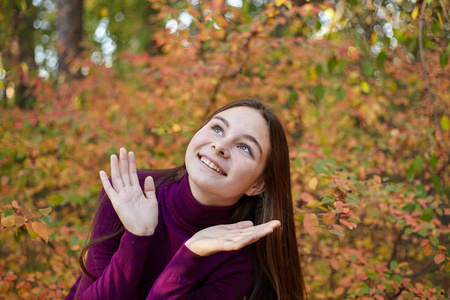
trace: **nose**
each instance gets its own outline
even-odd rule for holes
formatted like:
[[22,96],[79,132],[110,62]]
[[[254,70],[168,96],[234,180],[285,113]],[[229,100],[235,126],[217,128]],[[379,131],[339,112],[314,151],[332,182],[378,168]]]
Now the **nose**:
[[212,142],[211,147],[216,154],[225,158],[228,158],[230,153],[228,148],[226,144],[223,142],[222,142],[217,141],[213,143]]

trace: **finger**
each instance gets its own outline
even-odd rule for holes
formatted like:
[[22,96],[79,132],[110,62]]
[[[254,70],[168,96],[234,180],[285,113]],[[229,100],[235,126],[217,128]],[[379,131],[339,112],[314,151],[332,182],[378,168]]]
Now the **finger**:
[[239,236],[241,237],[235,239],[232,246],[231,247],[236,250],[244,247],[251,244],[272,233],[273,233],[273,229],[270,227],[264,227],[251,234],[244,236]]
[[113,187],[108,179],[107,175],[102,169],[99,173],[102,184],[105,191],[111,201],[114,201],[110,199],[114,199],[117,194]]
[[112,156],[111,154],[111,177],[113,186],[116,191],[119,192],[123,189],[124,185],[120,175],[119,164],[117,156],[113,154]]
[[120,158],[119,162],[120,170],[120,174],[124,185],[127,186],[127,185],[131,185],[129,175],[128,161],[128,157],[126,149],[122,147],[120,150]]
[[152,177],[151,176],[147,176],[144,183],[144,191],[147,199],[154,198],[156,199],[155,188],[154,181]]
[[139,180],[137,174],[135,158],[134,153],[130,151],[128,156],[129,160],[129,173],[131,185],[139,185]]
[[248,227],[253,227],[253,223],[254,222],[246,220],[248,221],[241,221],[236,223],[224,225],[225,228],[229,230],[241,229],[250,228]]
[[245,228],[240,228],[230,229],[229,235],[237,234],[238,233],[244,235],[248,235],[258,231],[265,228],[271,228],[272,231],[281,225],[280,221],[276,220],[275,220],[273,221],[272,221],[254,226],[250,226]]

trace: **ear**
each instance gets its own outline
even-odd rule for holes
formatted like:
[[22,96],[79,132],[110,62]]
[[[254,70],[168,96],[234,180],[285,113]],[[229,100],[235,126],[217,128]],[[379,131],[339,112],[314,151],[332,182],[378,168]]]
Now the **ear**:
[[255,183],[245,194],[248,196],[254,196],[262,193],[265,189],[265,181],[262,177],[255,182]]

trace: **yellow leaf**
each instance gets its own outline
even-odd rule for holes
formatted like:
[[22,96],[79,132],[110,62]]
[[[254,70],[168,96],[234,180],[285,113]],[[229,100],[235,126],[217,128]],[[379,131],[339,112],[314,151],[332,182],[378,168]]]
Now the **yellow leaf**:
[[372,45],[376,44],[378,42],[378,38],[377,33],[375,30],[371,35],[371,41]]
[[278,7],[282,5],[287,1],[285,0],[276,0],[275,5]]
[[437,12],[439,23],[441,28],[445,27],[444,26],[444,24],[441,16],[439,12]]
[[223,28],[227,26],[228,24],[228,22],[225,17],[221,15],[216,15],[218,16],[215,16],[214,20],[220,28]]
[[100,14],[101,18],[106,18],[108,16],[109,12],[108,8],[104,7],[103,6],[100,10]]
[[33,222],[32,225],[33,230],[37,233],[37,235],[43,239],[47,244],[48,242],[48,241],[50,233],[50,229],[45,223],[37,222]]
[[438,245],[437,247],[441,250],[445,251],[448,249],[446,247],[442,245]]
[[32,229],[32,223],[26,223],[27,230],[30,235],[33,239],[36,239],[38,236],[36,232]]
[[316,200],[310,200],[312,201],[308,201],[306,205],[308,207],[319,207],[323,205],[324,203],[320,201]]
[[46,207],[48,208],[39,209],[39,212],[43,214],[43,215],[47,215],[52,211],[52,207]]
[[2,226],[6,228],[14,226],[15,224],[14,219],[15,221],[15,215],[10,215],[10,216],[3,218],[1,221]]
[[367,94],[370,92],[370,86],[368,82],[364,81],[362,81],[360,85],[361,91]]
[[416,6],[411,14],[412,19],[415,20],[417,18],[419,10],[419,8],[420,7]]
[[318,184],[318,180],[315,176],[314,178],[310,179],[308,183],[308,187],[313,190],[315,190]]

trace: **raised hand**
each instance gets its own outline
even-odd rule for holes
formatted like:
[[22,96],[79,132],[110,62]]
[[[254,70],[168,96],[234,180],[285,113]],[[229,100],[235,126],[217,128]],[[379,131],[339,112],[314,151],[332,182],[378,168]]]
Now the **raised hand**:
[[185,243],[186,247],[198,255],[203,256],[207,256],[218,252],[225,251],[237,250],[257,241],[261,238],[273,232],[273,231],[282,224],[277,220],[254,226],[251,221],[244,221],[227,225],[220,225],[209,227],[198,232],[187,241]]
[[111,155],[111,172],[112,186],[108,179],[107,175],[104,171],[100,171],[100,176],[104,189],[121,221],[127,230],[136,235],[143,236],[152,235],[158,223],[158,206],[153,178],[149,175],[144,181],[144,193],[139,184],[136,169],[135,157],[133,152],[127,153],[126,148],[120,148],[120,164],[116,155]]

